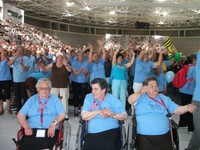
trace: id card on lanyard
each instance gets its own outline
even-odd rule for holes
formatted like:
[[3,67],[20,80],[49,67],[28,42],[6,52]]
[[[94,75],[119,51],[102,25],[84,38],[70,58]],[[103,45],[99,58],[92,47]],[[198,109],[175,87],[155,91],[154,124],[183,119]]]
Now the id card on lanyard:
[[40,98],[41,97],[38,97],[38,101],[40,106],[40,123],[42,127],[43,123],[43,119],[44,109],[49,99],[49,96],[48,96],[45,101],[43,105],[42,102]]
[[94,99],[93,103],[92,104],[92,108],[91,106],[90,113],[92,111],[104,101],[106,94],[97,104],[97,100]]

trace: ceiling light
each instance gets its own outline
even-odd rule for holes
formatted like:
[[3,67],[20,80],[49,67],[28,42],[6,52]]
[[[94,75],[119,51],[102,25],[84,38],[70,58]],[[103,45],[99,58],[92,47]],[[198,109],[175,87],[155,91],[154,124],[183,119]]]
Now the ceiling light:
[[116,14],[116,12],[114,11],[110,11],[111,16],[112,15]]
[[157,24],[163,25],[164,23],[164,21],[159,21],[159,23]]
[[162,12],[161,15],[163,16],[167,16],[168,14],[168,12]]
[[156,0],[159,2],[163,2],[167,0],[165,0]]
[[69,8],[70,7],[74,5],[74,2],[66,2],[66,4]]
[[87,6],[84,8],[89,11],[91,10],[91,8]]

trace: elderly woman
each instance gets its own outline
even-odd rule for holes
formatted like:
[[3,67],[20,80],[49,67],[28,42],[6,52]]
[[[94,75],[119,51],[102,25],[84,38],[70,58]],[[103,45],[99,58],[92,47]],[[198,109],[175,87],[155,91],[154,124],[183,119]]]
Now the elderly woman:
[[63,55],[63,53],[59,52],[56,55],[56,62],[54,63],[52,63],[46,66],[41,66],[43,71],[50,71],[51,69],[51,76],[52,88],[51,93],[57,95],[57,96],[60,95],[63,105],[66,111],[66,119],[68,119],[68,107],[69,89],[69,75],[72,69],[70,65],[68,64],[66,59]]
[[145,150],[171,150],[172,146],[170,136],[170,131],[169,120],[167,116],[166,115],[173,113],[177,115],[183,114],[187,112],[193,112],[196,110],[196,106],[190,104],[183,106],[179,106],[173,102],[170,98],[162,94],[158,94],[159,92],[158,87],[158,83],[155,77],[149,77],[143,81],[143,86],[139,93],[132,94],[128,99],[129,103],[131,104],[135,104],[135,110],[137,125],[136,148],[140,150],[140,149]]
[[122,120],[126,119],[127,115],[125,109],[122,105],[120,101],[114,96],[110,94],[106,93],[107,85],[108,87],[106,80],[101,78],[97,78],[93,80],[92,79],[91,85],[92,83],[92,93],[86,95],[81,115],[82,115],[82,119],[87,121],[88,123],[88,134],[86,134],[84,146],[83,150],[119,150],[120,148],[120,133],[118,120]]
[[[28,149],[32,150],[41,149],[52,149],[54,145],[57,141],[58,133],[58,123],[62,121],[65,117],[65,110],[60,100],[57,96],[50,94],[51,87],[51,83],[49,79],[45,78],[41,78],[37,83],[36,86],[38,93],[29,98],[25,104],[19,112],[17,116],[17,119],[20,125],[24,128],[25,132],[25,137],[24,135],[20,143],[20,149]],[[28,119],[25,118],[28,117]]]

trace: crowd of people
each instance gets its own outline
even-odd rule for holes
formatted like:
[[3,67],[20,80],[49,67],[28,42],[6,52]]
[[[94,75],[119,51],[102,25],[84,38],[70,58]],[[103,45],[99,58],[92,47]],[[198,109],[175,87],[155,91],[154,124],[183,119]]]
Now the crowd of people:
[[[39,99],[42,100],[41,105],[47,105],[46,99],[51,100],[52,95],[57,95],[60,99],[62,103],[62,110],[59,103],[56,111],[58,117],[61,113],[63,118],[57,120],[56,116],[49,118],[48,124],[43,127],[47,129],[48,136],[51,136],[51,122],[56,120],[56,124],[65,118],[68,121],[68,101],[71,90],[73,95],[74,117],[79,117],[78,109],[82,110],[81,116],[85,120],[89,121],[89,127],[87,141],[85,147],[95,146],[95,143],[90,143],[94,133],[99,133],[115,129],[119,127],[116,120],[124,120],[127,116],[126,111],[127,107],[128,87],[132,89],[135,94],[129,97],[129,102],[132,106],[137,100],[136,109],[136,115],[141,116],[137,118],[138,126],[138,144],[141,149],[142,145],[150,146],[149,142],[143,143],[145,139],[152,135],[168,135],[169,128],[166,118],[161,118],[166,115],[166,110],[157,104],[152,104],[150,97],[159,101],[163,99],[170,113],[181,115],[179,123],[179,127],[188,127],[188,132],[194,132],[192,140],[194,141],[199,134],[198,126],[199,98],[198,90],[199,88],[198,78],[199,54],[197,60],[197,53],[193,54],[188,57],[182,55],[181,60],[167,59],[169,54],[166,49],[161,48],[160,43],[140,43],[140,45],[130,41],[125,48],[119,44],[117,51],[112,44],[107,50],[105,47],[105,39],[97,40],[98,49],[94,51],[94,43],[89,43],[81,49],[74,48],[49,35],[44,33],[29,25],[13,23],[11,20],[1,20],[0,25],[0,115],[4,115],[3,100],[6,100],[8,113],[12,114],[11,105],[11,88],[15,96],[16,112],[19,123],[25,128],[25,132],[28,135],[33,133],[32,128],[39,128],[33,124],[29,110],[36,106],[30,104]],[[165,73],[169,70],[176,72],[184,65],[190,65],[188,78],[193,77],[194,78],[188,90],[188,83],[179,89],[182,102],[180,107],[165,96],[168,84],[166,80]],[[155,118],[159,116],[163,122],[154,121],[160,126],[154,130],[148,130],[145,119]],[[154,115],[147,116],[142,119],[141,114],[147,112]],[[107,124],[108,121],[106,128],[96,127],[97,124]],[[151,107],[142,112],[141,107],[147,107]],[[31,118],[26,121],[26,114]],[[41,85],[48,85],[48,87],[38,87]],[[190,112],[195,112],[194,117]],[[113,93],[111,95],[105,93],[107,92]],[[104,137],[98,136],[99,140]],[[41,96],[46,93],[48,96]],[[190,143],[189,150],[193,143]],[[155,114],[157,109],[159,114]]]

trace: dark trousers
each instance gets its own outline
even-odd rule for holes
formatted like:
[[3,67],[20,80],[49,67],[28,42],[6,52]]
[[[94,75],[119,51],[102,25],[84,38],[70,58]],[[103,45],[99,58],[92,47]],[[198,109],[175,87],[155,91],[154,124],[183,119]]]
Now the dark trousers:
[[172,150],[172,145],[171,141],[170,132],[165,133],[167,134],[159,135],[143,135],[137,134],[136,141],[136,149],[139,150]]
[[55,132],[55,136],[52,138],[47,136],[48,129],[46,129],[45,136],[46,137],[36,137],[36,133],[37,129],[33,129],[33,135],[29,136],[24,135],[21,140],[19,144],[20,148],[20,150],[36,150],[47,149],[47,148],[51,150],[58,140],[58,135],[59,131],[57,129]]
[[87,93],[87,87],[88,89],[87,85],[88,87],[87,83],[81,83],[73,82],[72,80],[72,85],[73,99],[73,103],[74,107],[83,106],[83,102]]
[[[5,99],[10,99],[11,95],[11,80],[7,80],[5,81],[0,81],[0,100]],[[3,93],[4,90],[4,95]]]
[[98,133],[90,134],[89,133],[87,134],[86,135],[84,143],[83,150],[119,150],[121,149],[120,140],[120,130],[118,127],[117,129],[113,129]]
[[[182,127],[188,127],[188,131],[192,131],[194,130],[193,121],[193,117],[192,113],[187,112],[187,113],[180,115],[179,126]],[[180,93],[181,99],[181,105],[183,106],[189,104],[191,104],[192,99],[192,95],[187,94],[183,93]]]
[[[15,99],[17,108],[17,112],[21,109],[23,105],[26,101],[28,98],[26,91],[26,89],[24,83],[24,82],[17,83],[15,82],[13,83],[14,89]],[[22,102],[22,97],[24,101],[24,103],[22,103]]]

